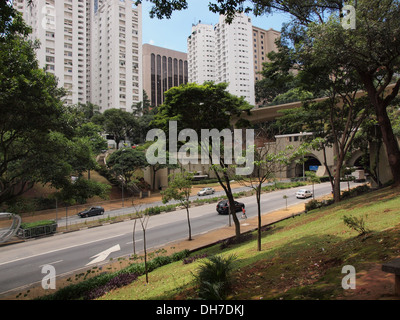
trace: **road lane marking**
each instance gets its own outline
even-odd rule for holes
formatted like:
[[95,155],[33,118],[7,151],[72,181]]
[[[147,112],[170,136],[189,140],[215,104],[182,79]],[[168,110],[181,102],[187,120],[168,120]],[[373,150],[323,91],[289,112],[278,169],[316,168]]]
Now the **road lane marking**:
[[120,245],[118,244],[93,256],[89,259],[97,258],[86,264],[86,266],[104,261],[111,253],[116,252],[121,250]]
[[39,266],[39,268],[40,268],[46,265],[52,265],[65,261],[63,260],[59,260],[54,262],[44,264]]
[[[135,244],[136,243],[144,240],[142,239],[137,239],[139,240],[135,240]],[[127,242],[126,245],[133,244],[133,241],[129,241],[131,242]]]
[[26,257],[20,258],[5,262],[1,263],[0,262],[0,266],[19,261],[36,257],[52,253],[59,251],[65,250],[81,246],[87,245],[93,243],[111,239],[123,236],[131,233],[125,233],[123,234],[122,234],[105,238],[84,243],[85,244],[80,244],[67,247],[49,251],[42,253],[37,254]]

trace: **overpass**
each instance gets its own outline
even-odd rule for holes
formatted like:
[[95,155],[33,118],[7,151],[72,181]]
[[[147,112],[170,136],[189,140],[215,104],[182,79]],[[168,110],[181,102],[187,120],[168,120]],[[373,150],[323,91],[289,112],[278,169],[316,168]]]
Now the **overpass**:
[[[303,105],[303,101],[299,101],[290,103],[272,106],[261,107],[252,109],[250,114],[243,113],[240,118],[247,120],[252,124],[258,124],[272,121],[281,116],[280,111],[299,108]],[[304,156],[308,159],[307,161],[306,168],[301,168],[293,162],[282,175],[282,177],[292,177],[299,176],[311,166],[319,168],[317,172],[319,176],[327,175],[326,169],[323,168],[324,158],[322,151],[315,150]],[[391,173],[389,168],[385,146],[383,145],[380,150],[377,150],[375,145],[371,146],[370,159],[371,163],[375,163],[377,154],[379,154],[379,164],[378,168],[380,179],[384,183],[392,179]],[[295,134],[275,136],[276,151],[282,150],[292,144],[295,148],[300,146],[305,136],[312,134],[310,133],[299,133]],[[350,158],[347,162],[347,166],[356,166],[363,153],[359,150],[357,150],[352,153]],[[334,162],[335,156],[333,148],[327,149],[326,161],[332,173],[334,169]],[[358,98],[366,96],[366,91],[359,90],[354,97]],[[322,98],[308,100],[308,102],[321,102],[327,100],[327,96]],[[385,95],[391,92],[395,84],[389,84],[385,91]],[[340,97],[337,105],[342,106],[343,101]],[[232,122],[234,127],[239,118],[236,118]]]
[[[244,113],[241,115],[241,119],[245,119],[249,121],[254,124],[272,121],[282,115],[279,112],[279,111],[291,109],[298,108],[302,106],[304,102],[300,101],[284,104],[272,106],[258,107],[252,109],[250,115]],[[328,99],[326,96],[322,98],[312,99],[307,102],[319,102],[324,101]],[[361,90],[356,93],[356,99],[361,97],[366,96],[366,92]],[[389,84],[385,91],[386,94],[392,90],[395,84]],[[236,124],[239,119],[235,117],[232,124]],[[338,105],[343,105],[343,100],[339,99]]]

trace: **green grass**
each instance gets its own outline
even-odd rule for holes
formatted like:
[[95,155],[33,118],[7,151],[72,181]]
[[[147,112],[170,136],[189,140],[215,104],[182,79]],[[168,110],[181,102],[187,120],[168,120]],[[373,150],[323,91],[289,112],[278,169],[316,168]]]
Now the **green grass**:
[[[255,237],[250,241],[223,249],[219,244],[192,254],[207,253],[208,257],[219,253],[226,257],[233,254],[238,258],[235,262],[234,283],[230,299],[333,299],[344,294],[341,284],[342,276],[341,271],[342,267],[349,264],[355,266],[357,272],[368,269],[372,263],[381,263],[386,260],[396,257],[400,254],[399,234],[400,226],[400,189],[386,188],[321,209],[314,210],[300,216],[277,223],[272,229],[264,232],[261,252],[257,251]],[[159,268],[150,273],[148,285],[142,277],[130,285],[107,294],[102,299],[146,300],[161,299],[197,299],[194,278],[201,260],[197,260],[193,263],[185,265],[180,261]],[[366,216],[366,226],[372,231],[369,235],[361,237],[357,233],[346,226],[343,221],[344,214],[359,217]]]

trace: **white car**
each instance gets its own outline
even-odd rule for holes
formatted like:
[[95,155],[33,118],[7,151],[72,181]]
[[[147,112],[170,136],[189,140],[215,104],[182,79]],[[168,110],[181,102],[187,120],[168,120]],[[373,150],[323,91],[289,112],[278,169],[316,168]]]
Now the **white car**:
[[313,194],[310,190],[304,189],[300,189],[300,190],[296,192],[296,198],[300,198],[305,199],[313,196]]
[[207,195],[214,194],[215,190],[213,188],[209,187],[205,188],[204,188],[197,193],[198,196],[202,196]]

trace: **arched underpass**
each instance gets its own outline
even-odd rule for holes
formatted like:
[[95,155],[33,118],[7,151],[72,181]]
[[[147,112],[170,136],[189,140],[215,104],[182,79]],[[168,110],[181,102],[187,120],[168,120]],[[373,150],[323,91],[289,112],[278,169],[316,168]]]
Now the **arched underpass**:
[[299,158],[294,160],[291,165],[287,168],[287,177],[290,178],[296,178],[305,176],[305,172],[308,171],[312,171],[316,172],[317,176],[322,176],[324,175],[326,170],[324,166],[318,158],[317,156],[309,154],[304,157],[304,166],[302,159]]

